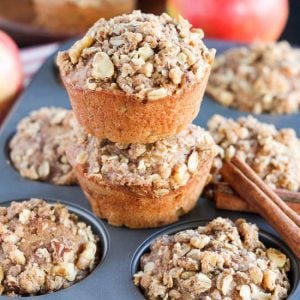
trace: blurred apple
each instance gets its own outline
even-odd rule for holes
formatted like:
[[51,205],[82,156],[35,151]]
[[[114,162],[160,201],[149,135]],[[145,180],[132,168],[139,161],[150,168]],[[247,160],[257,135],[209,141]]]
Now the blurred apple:
[[287,21],[289,8],[288,5],[288,0],[167,0],[167,9],[170,14],[174,16],[180,14],[191,22],[194,27],[198,27],[203,29],[206,37],[246,42],[250,42],[255,40],[270,41],[277,40],[285,27]]
[[0,30],[0,123],[9,109],[15,98],[20,91],[22,87],[23,83],[23,74],[18,47],[12,39],[4,32]]

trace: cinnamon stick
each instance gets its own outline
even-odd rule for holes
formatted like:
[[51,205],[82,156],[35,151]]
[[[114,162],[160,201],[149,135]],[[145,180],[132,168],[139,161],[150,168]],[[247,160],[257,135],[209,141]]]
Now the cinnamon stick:
[[243,161],[237,157],[233,157],[232,162],[235,166],[239,168],[239,170],[245,174],[247,174],[247,177],[257,186],[269,197],[280,207],[285,214],[299,226],[300,226],[300,216],[287,205],[260,177],[256,174],[254,170]]
[[[266,220],[281,236],[286,243],[292,250],[299,259],[300,257],[300,228],[290,216],[286,214],[286,209],[282,203],[277,204],[280,201],[275,200],[274,193],[263,181],[259,182],[260,178],[258,176],[253,170],[249,171],[249,167],[244,162],[234,158],[231,162],[224,162],[223,167],[220,172],[223,177],[242,198],[252,207],[262,215]],[[285,208],[284,212],[281,207]],[[281,202],[283,201],[279,198]]]
[[[214,199],[216,208],[221,209],[234,211],[249,212],[253,212],[257,213],[257,211],[246,202],[237,194],[233,191],[228,183],[222,182],[218,182],[220,183],[215,184],[214,193]],[[286,204],[298,214],[300,215],[300,193],[281,189],[274,189],[275,193],[283,200],[287,203]]]

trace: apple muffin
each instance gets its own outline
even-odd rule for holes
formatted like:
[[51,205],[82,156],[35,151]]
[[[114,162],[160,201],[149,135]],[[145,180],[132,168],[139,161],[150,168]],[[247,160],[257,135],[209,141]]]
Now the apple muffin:
[[219,115],[214,115],[208,122],[208,129],[219,148],[219,154],[215,159],[213,165],[214,180],[218,182],[219,178],[218,170],[222,167],[222,159],[230,160],[234,155],[238,155],[241,159],[245,160],[258,175],[272,188],[284,189],[292,191],[300,191],[300,141],[293,129],[288,128],[277,130],[273,124],[263,123],[251,116],[246,117],[242,117],[236,120],[226,118]]
[[135,0],[50,0],[33,0],[36,15],[35,22],[38,25],[53,34],[76,35],[85,33],[88,29],[91,26],[100,18],[109,18],[124,13],[130,13],[135,7]]
[[74,140],[67,149],[67,155],[70,162],[75,169],[78,180],[94,211],[97,215],[108,220],[110,224],[117,226],[125,226],[135,228],[155,227],[174,222],[178,220],[179,216],[188,212],[194,207],[206,183],[213,159],[216,153],[215,145],[209,133],[197,126],[191,124],[187,129],[176,135],[153,143],[143,144],[135,144],[115,143],[105,139],[99,139],[87,133],[82,129],[76,130],[77,134]]
[[248,223],[244,219],[239,219],[234,222],[228,219],[218,218],[204,226],[179,232],[173,235],[162,235],[155,240],[150,247],[150,251],[142,256],[140,260],[141,270],[134,275],[134,283],[141,288],[147,299],[153,300],[158,299],[206,299],[238,299],[242,300],[261,299],[287,299],[290,283],[287,273],[290,268],[290,262],[286,255],[274,248],[267,248],[259,239],[259,232],[256,225]]
[[250,112],[257,114],[265,113],[276,114],[285,114],[298,112],[300,108],[300,50],[292,48],[286,41],[269,43],[257,42],[252,44],[248,47],[241,47],[230,49],[216,58],[209,81],[207,88],[207,93],[211,95],[214,99],[223,105],[235,108],[239,110]]
[[215,53],[214,49],[209,50],[203,43],[203,30],[192,28],[190,23],[183,18],[173,19],[165,13],[160,16],[135,11],[131,14],[119,16],[109,20],[101,19],[91,28],[83,38],[75,43],[69,50],[59,53],[57,61],[64,84],[68,92],[75,115],[81,125],[91,134],[99,138],[105,138],[114,142],[125,143],[150,143],[162,138],[176,134],[184,129],[191,123],[198,113]]
[[0,234],[1,238],[0,255],[0,291],[1,295],[12,296],[28,296],[39,295],[49,293],[66,288],[86,277],[95,267],[99,258],[98,237],[94,235],[90,227],[86,224],[78,220],[77,216],[69,212],[67,208],[60,204],[50,204],[40,199],[29,199],[31,200],[20,202],[12,202],[9,207],[0,207]]
[[75,174],[72,167],[68,162],[65,151],[65,147],[68,140],[71,139],[75,122],[76,122],[71,111],[65,109],[52,107],[44,107],[40,109],[32,112],[31,111],[30,115],[21,120],[17,127],[17,131],[9,143],[10,157],[11,161],[21,176],[28,179],[49,182],[59,185],[71,185],[77,182]]

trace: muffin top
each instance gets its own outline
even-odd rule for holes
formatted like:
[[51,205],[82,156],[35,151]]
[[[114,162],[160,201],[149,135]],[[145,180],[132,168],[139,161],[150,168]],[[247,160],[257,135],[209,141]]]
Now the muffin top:
[[76,183],[76,177],[72,167],[69,163],[65,154],[65,145],[67,140],[71,138],[74,122],[74,118],[72,112],[65,109],[50,107],[45,107],[38,110],[34,111],[27,117],[21,120],[17,127],[17,132],[9,144],[11,161],[23,177],[33,180],[38,180],[50,182],[60,185],[67,185]]
[[275,249],[265,247],[259,239],[257,226],[240,219],[234,223],[228,219],[217,218],[205,226],[179,232],[174,235],[164,235],[156,239],[150,248],[150,252],[143,255],[141,259],[141,271],[134,275],[134,283],[142,288],[147,299],[239,299],[243,300],[256,299],[286,299],[290,285],[287,273],[290,267],[290,263],[286,255]]
[[249,48],[245,47],[232,48],[216,58],[207,88],[207,92],[223,105],[258,114],[263,113],[282,114],[296,112],[300,110],[300,50],[292,48],[287,42],[269,43],[258,42],[250,45]]
[[82,89],[99,90],[113,90],[122,91],[139,99],[157,100],[173,94],[202,80],[209,70],[214,58],[215,50],[209,50],[204,44],[202,39],[204,35],[202,29],[193,29],[188,21],[181,17],[173,19],[165,13],[160,16],[135,11],[131,14],[115,17],[109,20],[101,19],[92,27],[82,39],[78,41],[67,51],[59,53],[57,61],[64,80]]
[[[208,122],[208,128],[216,143],[221,147],[220,154],[215,159],[214,164],[214,168],[216,172],[222,167],[222,158],[229,159],[236,155],[247,162],[262,179],[272,188],[279,188],[294,191],[300,191],[300,140],[298,139],[294,130],[288,128],[277,130],[274,125],[260,122],[252,116],[242,117],[237,120],[227,119],[219,115],[214,115]],[[218,174],[215,179],[218,180]]]
[[80,169],[84,174],[90,178],[94,178],[107,184],[111,184],[125,186],[137,191],[156,196],[162,196],[178,188],[187,184],[188,180],[201,171],[201,167],[204,161],[211,158],[213,152],[215,155],[215,145],[209,133],[199,127],[191,124],[187,129],[175,136],[169,137],[150,144],[126,144],[114,143],[107,140],[101,140],[87,134],[81,129],[76,130],[77,134],[67,151],[68,158],[73,166]]
[[68,287],[78,281],[87,276],[95,266],[98,260],[98,253],[97,248],[98,238],[92,232],[90,226],[82,222],[78,221],[77,216],[69,212],[67,208],[59,204],[55,204],[51,205],[40,199],[33,199],[23,202],[14,202],[8,207],[0,207],[0,234],[1,238],[0,257],[0,277],[1,281],[0,286],[1,295],[16,296],[20,295],[24,296],[44,294]]

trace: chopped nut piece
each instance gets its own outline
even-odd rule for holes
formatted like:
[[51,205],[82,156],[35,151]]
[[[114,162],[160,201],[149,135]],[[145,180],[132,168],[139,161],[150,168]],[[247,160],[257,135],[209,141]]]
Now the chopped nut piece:
[[52,270],[55,275],[60,276],[68,280],[69,281],[74,281],[76,277],[77,273],[76,268],[75,270],[75,265],[72,263],[71,263],[62,262],[52,268],[54,269]]
[[143,59],[145,61],[149,58],[154,54],[154,52],[150,46],[148,45],[150,44],[144,44],[144,46],[138,49],[138,53],[139,57]]
[[82,52],[84,49],[90,47],[93,43],[93,38],[90,36],[87,35],[82,38],[82,39],[77,41],[70,49],[69,52],[69,56],[72,64],[76,64],[78,62]]
[[174,179],[176,183],[180,186],[186,185],[188,181],[190,176],[188,172],[188,170],[186,164],[180,164],[182,165],[177,165],[174,169],[173,179]]
[[240,293],[239,293],[242,299],[243,300],[249,300],[253,299],[251,297],[251,291],[249,286],[247,285],[242,285],[240,289]]
[[270,270],[265,270],[263,274],[263,279],[262,283],[263,287],[267,290],[272,291],[275,289],[275,284],[277,277],[276,273],[275,272]]
[[188,162],[188,169],[191,173],[195,173],[197,171],[199,162],[198,155],[199,154],[195,151],[193,151],[189,157]]
[[17,264],[24,265],[26,261],[26,259],[23,252],[16,248],[17,249],[12,250],[9,255],[11,260],[12,260],[13,263]]
[[93,59],[93,63],[92,76],[97,79],[105,79],[110,78],[113,76],[114,72],[114,65],[107,54],[103,52],[97,52]]
[[83,151],[79,153],[76,158],[76,162],[79,164],[83,164],[87,162],[88,158],[88,153],[84,151]]
[[276,249],[270,248],[267,250],[267,254],[268,258],[280,268],[284,267],[284,266],[286,263],[286,255]]
[[249,270],[250,277],[253,282],[258,285],[261,284],[261,283],[263,279],[263,273],[261,269],[259,267],[255,266],[253,268],[252,266]]
[[80,269],[85,269],[89,267],[94,261],[95,256],[97,248],[96,247],[95,243],[91,242],[88,242],[85,246],[84,250],[79,254],[79,258],[76,266]]
[[19,221],[23,224],[28,224],[29,220],[30,222],[30,217],[31,213],[29,209],[23,209],[19,216]]
[[157,100],[158,100],[167,96],[168,95],[168,91],[164,88],[158,88],[160,89],[156,89],[148,92],[147,96],[148,100],[152,101]]

